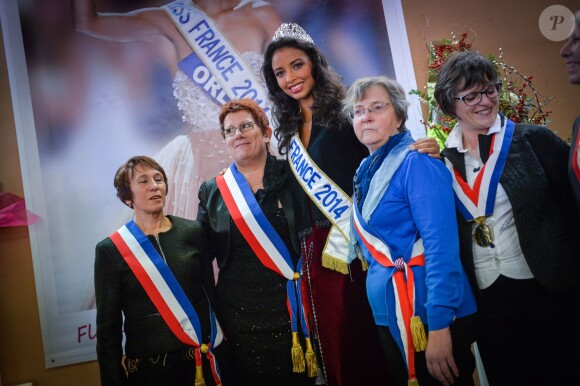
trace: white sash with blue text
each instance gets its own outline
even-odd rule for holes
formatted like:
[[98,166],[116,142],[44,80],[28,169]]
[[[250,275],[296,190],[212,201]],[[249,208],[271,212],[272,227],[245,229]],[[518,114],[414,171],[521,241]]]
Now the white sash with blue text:
[[333,225],[330,231],[323,251],[322,260],[323,266],[345,274],[348,274],[348,265],[353,261],[349,257],[350,218],[352,207],[352,199],[326,175],[313,161],[304,147],[297,134],[291,138],[288,156],[289,164],[296,178],[306,193]]
[[266,113],[270,119],[270,111],[267,94],[259,80],[254,75],[212,20],[204,11],[190,1],[178,0],[160,7],[165,10],[191,47],[195,52],[179,62],[179,67],[190,79],[207,93],[217,105],[221,105],[230,100],[244,98],[253,99]]

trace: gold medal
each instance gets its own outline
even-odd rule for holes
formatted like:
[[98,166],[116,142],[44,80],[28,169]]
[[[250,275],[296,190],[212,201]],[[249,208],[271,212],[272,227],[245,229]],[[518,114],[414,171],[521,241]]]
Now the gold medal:
[[483,247],[487,247],[489,246],[494,247],[494,236],[492,228],[488,226],[485,222],[485,217],[481,216],[473,220],[479,225],[475,229],[473,236],[475,241],[479,246]]

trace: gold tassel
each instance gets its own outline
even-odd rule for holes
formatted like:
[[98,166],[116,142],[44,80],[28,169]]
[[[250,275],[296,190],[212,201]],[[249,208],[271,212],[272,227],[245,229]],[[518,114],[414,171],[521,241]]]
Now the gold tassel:
[[424,326],[419,316],[413,316],[411,319],[411,332],[413,340],[414,350],[417,352],[421,351],[425,351],[427,346],[427,338],[425,333]]
[[205,379],[204,381],[202,366],[196,366],[196,368],[195,381],[194,386],[205,386]]
[[419,386],[419,383],[417,379],[416,378],[412,380],[408,380],[408,386]]
[[328,254],[323,254],[322,257],[322,266],[329,269],[339,272],[346,275],[349,274],[348,265],[345,261],[339,259],[332,256]]
[[318,370],[316,356],[311,343],[310,338],[306,338],[306,352],[305,356],[307,367],[307,373],[308,377],[316,377],[318,374]]
[[292,332],[292,347],[291,351],[293,366],[293,372],[297,373],[301,373],[305,371],[305,362],[303,350],[298,338],[298,332]]
[[364,257],[362,257],[361,259],[360,257],[362,269],[363,271],[367,271],[369,267],[368,263]]

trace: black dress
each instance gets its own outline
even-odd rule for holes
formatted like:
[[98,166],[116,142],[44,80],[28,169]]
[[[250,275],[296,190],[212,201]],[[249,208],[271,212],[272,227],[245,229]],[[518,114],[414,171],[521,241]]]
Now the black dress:
[[[289,313],[286,304],[287,290],[287,279],[264,266],[241,234],[234,222],[230,218],[227,232],[229,245],[226,263],[220,266],[219,277],[216,289],[219,308],[219,319],[226,338],[231,346],[234,386],[255,386],[264,385],[289,386],[314,384],[313,378],[308,378],[305,373],[294,373],[291,354],[292,338]],[[264,178],[265,189],[257,190],[255,197],[266,217],[288,247],[296,264],[297,258],[291,246],[289,226],[284,210],[279,204],[280,195],[286,187],[286,173],[283,161],[268,160]],[[202,186],[200,213],[207,223],[225,214],[222,210],[214,211],[216,207],[225,208],[208,197],[213,196],[209,191],[215,192],[216,187],[213,180]],[[217,225],[210,226],[210,231],[216,232]],[[224,241],[218,246],[223,247]],[[220,196],[218,201],[223,202]]]

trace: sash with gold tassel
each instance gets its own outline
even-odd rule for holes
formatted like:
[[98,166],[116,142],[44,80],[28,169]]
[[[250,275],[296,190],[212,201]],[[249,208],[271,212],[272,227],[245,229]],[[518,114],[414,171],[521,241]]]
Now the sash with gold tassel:
[[297,180],[305,192],[332,224],[322,255],[322,266],[342,273],[348,275],[348,265],[353,261],[349,256],[350,216],[352,208],[352,199],[314,163],[296,133],[291,139],[288,156],[288,162]]
[[[217,184],[232,219],[247,242],[264,266],[287,279],[287,305],[291,323],[292,337],[292,345],[291,352],[294,372],[300,373],[306,370],[309,377],[315,377],[317,373],[316,355],[311,344],[307,311],[304,306],[303,295],[301,289],[301,259],[295,269],[290,252],[278,234],[267,219],[260,207],[243,175],[238,170],[233,163],[224,174],[216,177]],[[306,343],[306,354],[304,354],[298,335],[298,320]]]
[[413,246],[411,257],[407,263],[402,256],[393,260],[389,247],[379,234],[374,231],[362,217],[355,202],[353,206],[353,222],[355,233],[363,250],[372,256],[378,263],[387,268],[393,268],[390,272],[391,276],[387,278],[387,283],[391,281],[396,300],[395,312],[389,312],[389,319],[395,323],[389,323],[389,327],[402,352],[407,364],[408,372],[408,386],[418,385],[415,368],[414,351],[425,351],[427,344],[426,334],[420,316],[415,314],[415,285],[412,267],[425,265],[424,249],[421,237],[417,239]]
[[210,306],[209,312],[211,327],[210,343],[206,344],[201,343],[202,333],[200,320],[194,308],[179,283],[166,263],[140,228],[133,221],[131,221],[109,236],[150,298],[164,320],[178,339],[187,345],[194,347],[193,353],[196,365],[195,386],[204,386],[205,382],[202,370],[202,354],[208,358],[214,379],[217,386],[221,385],[220,371],[211,349],[218,346],[223,339],[223,334],[220,326]]

